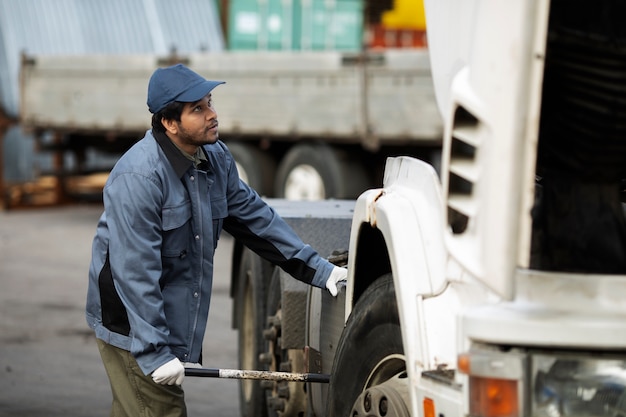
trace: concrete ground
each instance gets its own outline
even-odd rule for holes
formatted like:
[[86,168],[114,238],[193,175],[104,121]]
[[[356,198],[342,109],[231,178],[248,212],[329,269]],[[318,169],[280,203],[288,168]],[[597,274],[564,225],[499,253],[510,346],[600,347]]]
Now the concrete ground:
[[[84,310],[91,242],[102,206],[95,204],[48,208],[30,209],[0,212],[0,416],[23,417],[45,416],[50,417],[96,417],[109,415],[111,395],[108,383],[91,330],[85,325]],[[231,327],[230,315],[232,302],[228,295],[232,238],[223,235],[217,252],[213,297],[204,346],[205,367],[236,368],[236,333]],[[190,417],[198,416],[238,417],[238,381],[186,377],[184,385]]]

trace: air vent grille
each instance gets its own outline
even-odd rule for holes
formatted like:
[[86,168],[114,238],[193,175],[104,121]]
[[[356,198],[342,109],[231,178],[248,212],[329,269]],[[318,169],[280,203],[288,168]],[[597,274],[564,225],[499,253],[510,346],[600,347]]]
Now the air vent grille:
[[478,119],[462,108],[458,108],[455,115],[450,148],[450,159],[448,177],[448,224],[454,234],[461,234],[466,231],[471,218],[475,217],[477,208],[474,196],[475,185],[479,178],[479,170],[476,163],[476,158],[480,143],[478,132]]

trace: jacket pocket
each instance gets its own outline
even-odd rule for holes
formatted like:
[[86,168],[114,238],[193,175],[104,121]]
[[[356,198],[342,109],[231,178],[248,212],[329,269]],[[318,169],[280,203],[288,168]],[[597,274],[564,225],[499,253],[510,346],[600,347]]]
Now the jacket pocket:
[[188,199],[182,203],[175,206],[164,207],[162,210],[162,227],[164,231],[169,231],[180,227],[187,223],[191,216],[191,203]]
[[[162,211],[162,223],[163,235],[161,251],[163,272],[163,276],[166,280],[167,277],[186,276],[189,269],[189,263],[187,257],[189,250],[189,243],[192,238],[191,215],[191,204],[188,200],[179,205],[166,207]],[[166,282],[162,282],[162,286],[166,284]]]

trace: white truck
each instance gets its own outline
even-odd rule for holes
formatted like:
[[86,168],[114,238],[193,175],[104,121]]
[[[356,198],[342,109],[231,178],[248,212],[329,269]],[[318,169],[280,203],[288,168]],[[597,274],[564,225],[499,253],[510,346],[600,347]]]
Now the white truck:
[[[291,416],[419,416],[423,417],[626,416],[626,225],[621,193],[626,164],[624,85],[626,32],[622,29],[623,3],[609,0],[596,2],[556,0],[426,0],[426,13],[434,84],[445,126],[440,178],[430,165],[408,156],[388,159],[382,188],[365,191],[355,203],[332,201],[323,203],[334,208],[318,219],[312,207],[309,215],[292,217],[281,201],[274,202],[296,226],[307,221],[320,223],[304,229],[318,231],[321,237],[305,236],[325,253],[330,239],[346,233],[340,220],[350,218],[348,252],[334,258],[347,263],[349,277],[346,289],[336,300],[317,290],[307,289],[305,297],[295,289],[292,281],[242,249],[236,253],[235,302],[241,337],[241,364],[252,364],[258,336],[252,323],[258,308],[269,316],[264,335],[269,342],[259,358],[271,368],[330,373],[330,384],[242,384],[242,415],[268,415]],[[294,328],[302,329],[301,339],[293,341]],[[266,293],[266,304],[250,294]],[[331,243],[339,249],[344,242]]]
[[25,55],[22,60],[20,79],[20,121],[23,127],[42,135],[53,131],[56,140],[48,149],[73,155],[74,165],[57,166],[60,176],[80,175],[93,169],[88,160],[93,151],[107,151],[117,155],[141,137],[150,126],[150,116],[146,104],[146,87],[149,77],[156,68],[180,61],[209,79],[222,80],[227,83],[213,92],[219,117],[221,138],[229,145],[239,166],[242,178],[264,196],[311,200],[330,198],[355,198],[364,190],[378,183],[387,156],[407,153],[429,160],[438,157],[441,146],[442,122],[436,106],[427,49],[392,49],[358,52],[324,51],[232,51],[161,57],[153,55]]

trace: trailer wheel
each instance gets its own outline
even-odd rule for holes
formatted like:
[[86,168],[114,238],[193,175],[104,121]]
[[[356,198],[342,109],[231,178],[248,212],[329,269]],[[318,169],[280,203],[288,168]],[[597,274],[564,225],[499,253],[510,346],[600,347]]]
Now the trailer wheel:
[[[288,274],[276,266],[268,290],[267,313],[267,325],[264,333],[267,349],[265,355],[267,365],[266,369],[271,371],[296,372],[304,368],[304,358],[301,349],[283,349],[281,345],[282,329],[281,276]],[[269,417],[296,417],[305,415],[307,399],[304,383],[298,382],[282,381],[278,382],[265,381],[266,393],[267,412]]]
[[[246,369],[255,370],[262,369],[258,354],[264,351],[265,342],[262,335],[265,319],[265,307],[264,302],[265,298],[263,286],[262,267],[261,259],[248,249],[244,249],[241,259],[241,266],[239,277],[240,288],[238,298],[240,309],[238,325],[238,361],[239,369]],[[239,391],[240,413],[242,417],[266,417],[266,412],[265,394],[258,380],[239,380]]]
[[276,163],[270,154],[252,145],[239,142],[229,142],[227,145],[235,160],[239,174],[239,177],[262,196],[273,196],[273,185],[276,168]]
[[347,322],[346,327],[340,339],[331,374],[326,415],[330,417],[365,416],[409,417],[409,391],[397,304],[395,296],[392,275],[388,274],[376,280],[364,293],[358,301]]
[[322,143],[309,143],[294,145],[287,153],[279,164],[274,188],[277,197],[292,200],[320,200],[334,198],[355,198],[370,185],[369,177],[361,163],[356,158],[352,158],[346,153]]

